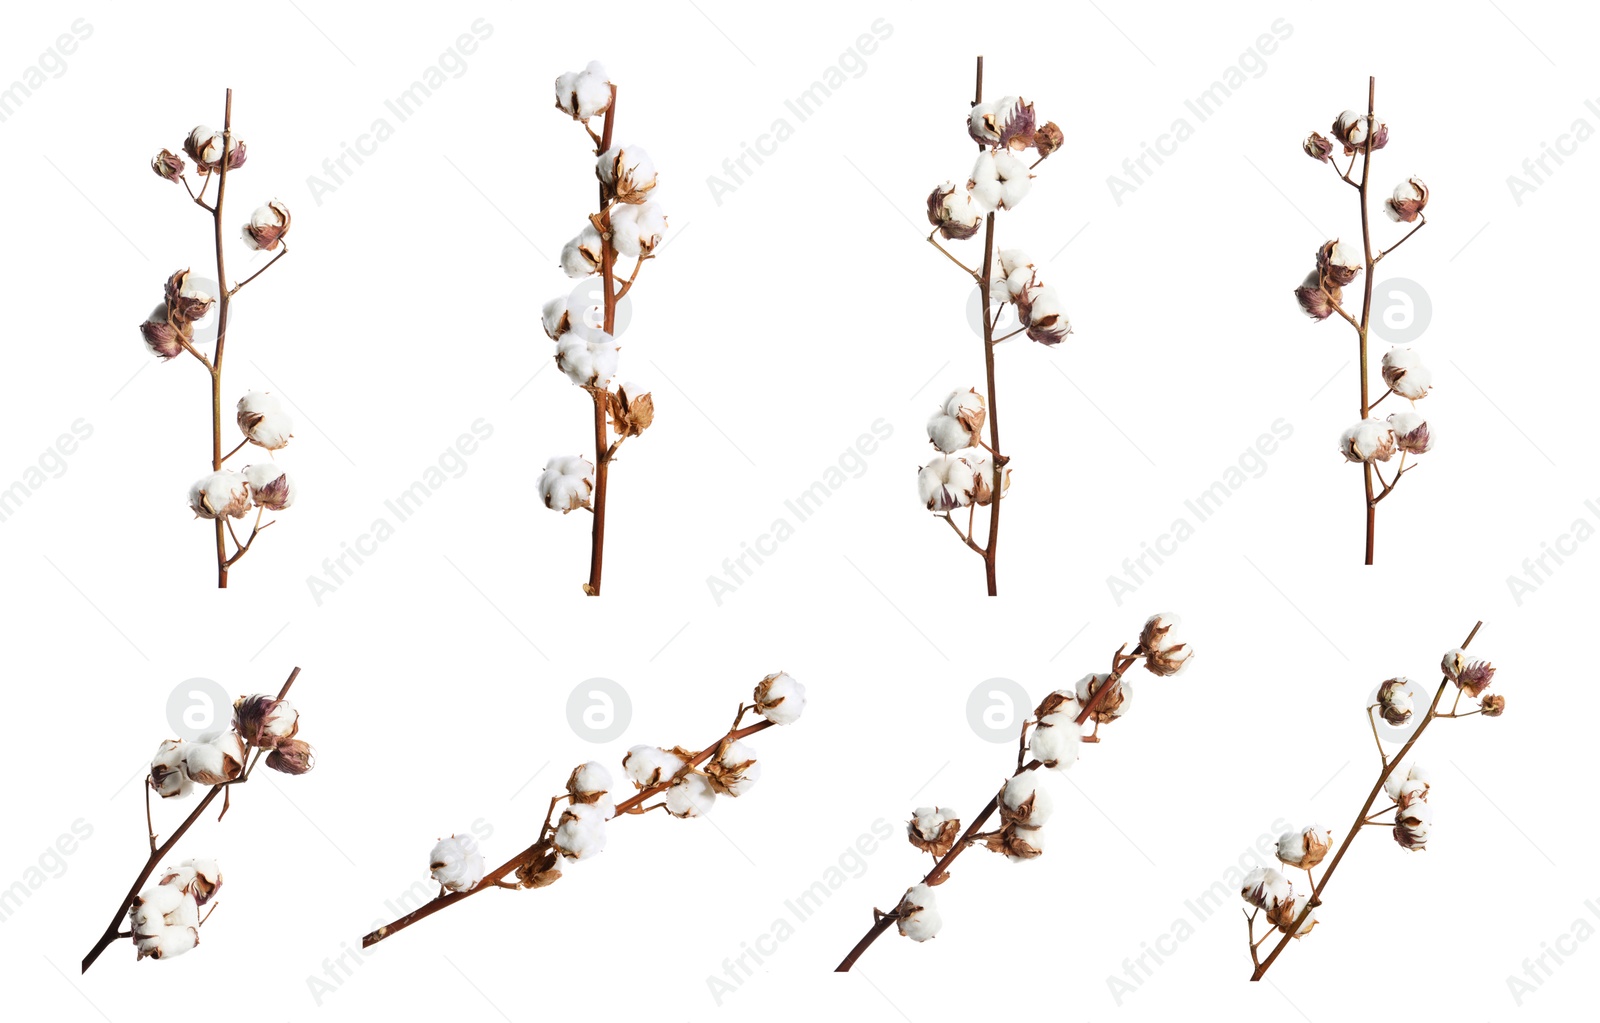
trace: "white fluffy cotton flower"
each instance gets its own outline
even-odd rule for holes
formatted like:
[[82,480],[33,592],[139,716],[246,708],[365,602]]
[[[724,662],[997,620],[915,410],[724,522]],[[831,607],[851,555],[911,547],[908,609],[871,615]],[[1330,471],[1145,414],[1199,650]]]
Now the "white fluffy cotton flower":
[[972,504],[976,486],[973,462],[965,456],[973,449],[964,449],[959,453],[939,454],[919,470],[917,481],[919,498],[926,508],[937,513],[943,513]]
[[193,782],[202,785],[218,785],[236,779],[242,771],[246,756],[246,747],[239,734],[229,729],[205,734],[195,741],[184,744],[184,771]]
[[1431,787],[1431,776],[1420,764],[1413,763],[1404,776],[1397,770],[1392,772],[1385,782],[1385,793],[1397,803],[1413,799],[1425,799]]
[[587,223],[578,234],[564,245],[560,257],[560,263],[564,273],[571,278],[581,278],[589,276],[599,271],[603,260],[603,240],[592,223]]
[[758,713],[775,724],[782,725],[792,724],[800,718],[806,706],[806,687],[785,672],[770,674],[755,686],[753,697],[753,702]]
[[276,396],[268,392],[248,391],[237,403],[237,423],[243,434],[250,442],[269,450],[276,450],[285,447],[293,436],[293,422]]
[[449,892],[470,891],[482,881],[486,868],[484,859],[472,835],[454,835],[439,841],[431,852],[430,869],[433,879]]
[[953,182],[947,181],[930,192],[927,201],[927,214],[929,222],[936,228],[942,237],[952,240],[960,240],[973,237],[983,220],[983,210],[975,203],[971,194],[964,188],[958,189]]
[[1026,195],[1031,186],[1031,175],[1023,161],[1005,151],[986,150],[979,154],[968,182],[968,189],[975,203],[985,211],[1014,209]]
[[[1124,715],[1131,709],[1132,685],[1126,678],[1117,681],[1113,690],[1107,693],[1096,702],[1090,719],[1100,723],[1108,722]],[[1110,673],[1090,673],[1081,678],[1076,684],[1075,691],[1078,702],[1081,706],[1087,706],[1090,701],[1111,678]]]
[[589,761],[574,769],[567,783],[569,793],[584,802],[592,801],[589,797],[605,794],[612,789],[613,779],[608,769],[602,764],[596,761]]
[[692,771],[682,775],[666,789],[664,796],[665,808],[669,814],[681,818],[701,816],[709,813],[715,804],[716,792],[708,779],[702,774]]
[[576,120],[586,121],[605,112],[609,107],[611,100],[611,88],[604,65],[597,61],[590,61],[584,71],[564,73],[557,78],[554,85],[556,107]]
[[573,803],[566,808],[561,817],[552,841],[554,848],[567,859],[577,861],[593,858],[604,850],[607,835],[605,825],[608,816],[604,808],[584,803]]
[[1396,394],[1413,401],[1426,397],[1431,388],[1431,371],[1423,364],[1419,355],[1412,349],[1395,347],[1385,354],[1382,360],[1382,375],[1385,382]]
[[583,456],[555,456],[550,459],[536,482],[536,488],[544,505],[548,508],[565,513],[590,506],[590,499],[594,489],[594,465]]
[[942,452],[949,453],[977,445],[986,417],[985,397],[974,388],[952,391],[929,420],[927,430],[932,444]]
[[1397,451],[1397,439],[1394,431],[1388,423],[1374,418],[1369,418],[1361,421],[1346,429],[1340,436],[1340,452],[1349,461],[1355,463],[1379,461],[1388,461]]
[[659,203],[648,201],[636,205],[624,204],[613,208],[610,217],[613,245],[619,253],[631,257],[649,255],[660,243],[667,228],[667,218]]
[[1032,827],[1039,827],[1046,823],[1053,812],[1053,802],[1048,791],[1040,785],[1038,773],[1034,771],[1025,771],[1010,778],[999,792],[999,805],[1014,814],[1017,820]]
[[637,788],[642,789],[664,784],[672,780],[686,765],[685,761],[674,753],[651,745],[642,744],[631,747],[623,760],[623,772]]
[[1068,704],[1072,711],[1063,711],[1047,715],[1038,722],[1029,738],[1028,751],[1029,755],[1047,767],[1064,771],[1070,768],[1078,759],[1081,746],[1082,732],[1076,720],[1077,703]]
[[172,958],[191,950],[198,944],[199,902],[193,893],[176,884],[170,884],[163,881],[147,888],[134,898],[128,912],[131,936],[139,959],[152,958],[158,960]]
[[285,510],[292,505],[297,495],[297,490],[291,477],[279,466],[272,462],[266,462],[245,466],[241,473],[250,486],[251,497],[256,507],[277,511]]
[[163,740],[152,760],[149,775],[149,785],[162,798],[187,796],[192,788],[192,782],[183,769],[186,743],[181,739]]
[[207,519],[217,519],[227,517],[242,518],[251,507],[248,482],[244,474],[223,470],[208,474],[191,485],[188,498],[189,505],[197,517]]
[[1278,859],[1288,866],[1308,870],[1322,862],[1331,846],[1331,834],[1328,830],[1313,824],[1305,828],[1292,828],[1279,835],[1276,853]]
[[575,385],[583,387],[607,387],[617,374],[620,348],[611,335],[599,330],[574,330],[567,333],[557,342],[556,365]]
[[1284,902],[1293,898],[1292,886],[1288,879],[1275,869],[1268,867],[1258,867],[1245,877],[1241,891],[1241,896],[1248,904],[1270,912],[1275,910]]
[[561,295],[548,300],[541,309],[541,323],[546,334],[553,340],[560,340],[563,335],[572,330],[577,318],[568,295]]
[[254,250],[275,250],[290,228],[291,216],[287,206],[275,198],[267,204],[257,208],[241,232],[248,247]]
[[1414,454],[1422,454],[1432,449],[1435,440],[1433,430],[1423,416],[1413,411],[1405,411],[1389,415],[1387,421],[1395,435],[1398,448],[1402,451]]
[[657,173],[649,156],[640,146],[614,146],[597,156],[596,173],[607,194],[626,204],[638,204],[644,202],[657,183]]
[[942,925],[942,919],[939,914],[932,889],[927,884],[919,884],[909,888],[895,910],[898,933],[918,942],[923,942],[936,936]]
[[747,793],[761,777],[761,765],[752,746],[740,740],[724,741],[705,767],[705,773],[716,793],[737,797]]

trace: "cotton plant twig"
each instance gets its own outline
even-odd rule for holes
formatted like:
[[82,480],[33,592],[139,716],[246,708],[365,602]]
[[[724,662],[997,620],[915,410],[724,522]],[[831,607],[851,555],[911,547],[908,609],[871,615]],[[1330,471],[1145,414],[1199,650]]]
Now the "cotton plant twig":
[[[191,279],[190,269],[175,271],[167,281],[163,304],[140,326],[146,346],[164,362],[186,353],[202,365],[209,376],[211,397],[211,473],[191,485],[188,502],[196,517],[214,522],[218,588],[227,588],[230,568],[249,550],[250,541],[240,544],[228,520],[245,516],[253,506],[257,511],[258,533],[261,510],[287,510],[297,495],[293,479],[270,459],[232,472],[222,465],[247,444],[255,444],[270,453],[286,446],[293,435],[293,423],[277,397],[267,392],[249,391],[237,403],[236,420],[245,440],[223,455],[223,366],[231,303],[235,295],[288,254],[289,209],[276,199],[256,209],[241,233],[248,248],[277,252],[267,264],[231,288],[227,285],[224,204],[229,174],[246,164],[247,146],[232,130],[232,89],[227,89],[221,132],[204,125],[195,127],[182,147],[202,180],[198,193],[189,182],[184,157],[163,148],[151,161],[151,169],[161,178],[182,184],[193,202],[212,216],[218,296],[212,296]],[[213,351],[209,357],[197,348],[195,324],[214,311],[217,325]],[[215,200],[208,204],[204,197],[212,178],[217,182]],[[231,555],[226,542],[231,538],[235,547]]]
[[[1253,982],[1261,979],[1294,938],[1304,937],[1317,925],[1316,908],[1323,903],[1323,893],[1356,836],[1366,827],[1388,827],[1400,848],[1420,853],[1428,846],[1433,814],[1427,800],[1432,780],[1421,766],[1412,761],[1403,776],[1398,770],[1433,720],[1479,715],[1492,718],[1504,714],[1505,697],[1485,692],[1497,671],[1488,661],[1470,659],[1465,651],[1483,625],[1478,621],[1460,646],[1446,652],[1442,660],[1442,678],[1419,722],[1399,749],[1391,755],[1385,749],[1374,714],[1396,727],[1410,723],[1421,696],[1406,677],[1390,678],[1379,687],[1376,701],[1365,709],[1380,761],[1378,778],[1319,879],[1313,872],[1333,847],[1333,834],[1316,826],[1286,831],[1279,839],[1277,857],[1287,867],[1305,871],[1310,895],[1297,894],[1292,880],[1272,868],[1258,868],[1245,878],[1241,895],[1252,909],[1247,912]],[[1450,711],[1440,712],[1441,699],[1452,684],[1458,689]],[[1264,958],[1258,954],[1258,947],[1275,934],[1278,939]],[[1265,913],[1266,931],[1258,938],[1255,932],[1255,919]],[[1476,708],[1463,712],[1459,710],[1463,695],[1478,702]],[[1386,794],[1391,804],[1374,812],[1373,805]]]
[[[582,508],[592,512],[590,575],[582,590],[589,596],[600,596],[603,570],[609,470],[624,439],[642,434],[653,422],[653,396],[634,383],[615,384],[618,368],[617,310],[619,301],[633,289],[643,264],[653,258],[667,227],[666,214],[653,199],[658,176],[648,155],[638,146],[612,144],[618,90],[598,62],[591,62],[584,71],[565,73],[555,81],[556,108],[583,126],[595,149],[595,172],[599,182],[599,207],[579,234],[563,247],[560,265],[570,278],[599,277],[602,303],[597,307],[566,294],[547,301],[541,311],[544,331],[557,344],[555,362],[572,383],[588,392],[592,405],[595,461],[580,455],[552,456],[536,483],[544,506],[565,514]],[[634,261],[625,279],[618,270],[619,257]],[[589,122],[602,116],[602,130],[596,134]]]
[[[1074,688],[1049,693],[1020,728],[1015,768],[1000,790],[966,826],[949,810],[938,806],[917,808],[907,826],[909,843],[933,857],[934,864],[919,883],[911,887],[890,912],[874,908],[872,926],[837,966],[835,972],[848,972],[874,942],[892,926],[919,943],[935,937],[943,925],[931,889],[949,879],[949,867],[964,851],[979,844],[1016,862],[1038,858],[1044,850],[1042,830],[1053,808],[1048,790],[1038,784],[1035,772],[1042,767],[1065,771],[1077,760],[1081,743],[1098,743],[1100,726],[1120,718],[1131,707],[1132,687],[1123,674],[1140,659],[1154,675],[1171,677],[1186,669],[1194,653],[1192,645],[1177,641],[1178,616],[1161,613],[1148,619],[1132,652],[1125,643],[1113,654],[1109,672],[1084,676]],[[1000,828],[983,830],[997,810],[1001,816]],[[1084,736],[1081,728],[1093,718],[1093,733]]]
[[[622,761],[623,772],[637,791],[626,799],[614,801],[611,774],[600,762],[581,763],[570,775],[563,792],[553,796],[533,843],[490,871],[471,835],[453,835],[438,842],[433,851],[429,870],[442,889],[432,901],[363,937],[362,948],[369,947],[479,892],[494,889],[540,889],[562,878],[575,864],[584,865],[604,850],[610,823],[658,809],[678,818],[698,817],[710,812],[719,794],[736,797],[746,794],[760,777],[760,765],[752,749],[741,740],[773,726],[792,724],[800,718],[806,703],[805,687],[782,671],[768,676],[756,685],[751,704],[741,703],[727,732],[697,752],[682,747],[662,748],[646,745],[634,745]],[[753,711],[765,720],[741,728],[745,716]],[[555,810],[563,803],[568,804],[558,818]]]
[[[1347,109],[1333,121],[1331,140],[1313,131],[1302,144],[1305,152],[1316,160],[1332,165],[1340,180],[1357,190],[1362,237],[1360,251],[1336,238],[1325,243],[1316,254],[1316,266],[1294,292],[1302,309],[1313,319],[1321,321],[1336,313],[1356,332],[1359,352],[1360,420],[1341,434],[1339,451],[1348,461],[1362,464],[1365,494],[1365,565],[1373,564],[1377,505],[1396,487],[1404,467],[1385,483],[1376,466],[1396,456],[1419,455],[1430,450],[1434,441],[1427,421],[1415,409],[1415,402],[1430,393],[1431,372],[1410,347],[1394,347],[1382,357],[1381,374],[1388,389],[1375,401],[1369,401],[1369,343],[1375,270],[1378,263],[1425,226],[1429,189],[1420,178],[1413,177],[1397,186],[1382,208],[1395,222],[1415,224],[1396,243],[1374,253],[1369,204],[1372,153],[1388,145],[1389,126],[1374,115],[1375,78],[1369,78],[1367,113]],[[1379,420],[1372,415],[1372,409],[1392,392],[1412,402],[1411,408]],[[1343,306],[1343,288],[1351,284],[1365,270],[1359,319]],[[1333,157],[1334,144],[1341,144],[1350,162],[1341,174]],[[1351,178],[1359,158],[1361,169],[1360,180]],[[1374,476],[1378,476],[1382,491],[1374,491]]]
[[[983,342],[985,390],[952,391],[928,422],[929,440],[938,453],[918,474],[919,499],[931,511],[948,521],[964,544],[983,558],[988,595],[996,596],[1000,509],[1010,478],[1009,457],[1001,452],[994,348],[1020,333],[1048,346],[1058,344],[1071,332],[1070,324],[1054,289],[1039,282],[1032,262],[1021,250],[996,248],[996,212],[1014,209],[1029,192],[1033,169],[1063,145],[1063,132],[1052,122],[1038,124],[1033,105],[1017,95],[983,102],[983,58],[978,56],[974,100],[968,115],[968,134],[978,145],[979,158],[964,186],[947,181],[928,196],[929,243],[977,284],[983,300]],[[972,239],[982,227],[985,248],[980,269],[970,267],[938,241]],[[1002,336],[995,336],[1000,316],[1009,302],[1023,326]],[[971,512],[979,506],[988,508],[987,539],[977,542]],[[960,507],[969,508],[969,524],[965,533],[949,514]],[[1032,149],[1039,157],[1027,165],[1017,154]],[[982,441],[986,423],[990,438]]]
[[[235,702],[230,727],[192,741],[169,739],[160,744],[144,782],[149,855],[102,935],[80,963],[85,973],[111,944],[122,938],[133,937],[138,959],[170,959],[197,946],[200,928],[216,905],[202,918],[197,911],[214,897],[222,882],[222,873],[214,859],[190,859],[175,867],[169,866],[156,886],[144,888],[156,868],[220,795],[225,803],[218,820],[227,812],[232,789],[249,781],[257,764],[264,759],[269,768],[291,775],[304,774],[314,766],[314,750],[298,737],[298,712],[286,698],[301,669],[295,666],[275,697],[264,694],[242,696]],[[164,799],[187,797],[196,785],[207,786],[207,793],[164,841],[159,842],[149,802],[152,790]],[[125,921],[132,925],[129,931],[120,930]]]

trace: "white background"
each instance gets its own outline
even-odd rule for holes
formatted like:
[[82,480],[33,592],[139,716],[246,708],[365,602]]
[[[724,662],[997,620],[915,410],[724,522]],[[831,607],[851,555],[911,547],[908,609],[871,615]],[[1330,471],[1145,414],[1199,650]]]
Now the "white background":
[[[0,83],[22,75],[81,16],[93,34],[3,122],[9,367],[1,384],[0,487],[18,479],[80,417],[94,434],[0,526],[10,670],[3,885],[44,878],[0,926],[9,1010],[30,1018],[145,1020],[203,1004],[274,1018],[540,1017],[649,1009],[671,1018],[943,1018],[1013,1001],[1058,1017],[1157,1019],[1205,1004],[1238,1019],[1340,1019],[1371,1010],[1470,1019],[1572,1018],[1594,993],[1600,946],[1588,940],[1517,1006],[1505,980],[1594,915],[1590,621],[1598,554],[1585,544],[1520,604],[1505,582],[1600,498],[1588,449],[1597,143],[1587,142],[1517,204],[1505,180],[1588,111],[1591,21],[1559,5],[1454,4],[1014,5],[807,5],[365,5],[277,1],[261,5],[82,4],[7,10]],[[926,191],[971,165],[962,125],[976,51],[988,55],[988,93],[1021,92],[1068,133],[1000,240],[1030,249],[1068,302],[1076,333],[1055,351],[1016,341],[999,353],[1005,439],[1017,470],[1002,537],[999,600],[983,599],[981,564],[915,504],[925,418],[943,392],[981,379],[960,273],[923,242]],[[971,852],[940,894],[946,929],[928,945],[885,936],[850,977],[827,972],[926,864],[899,840],[883,845],[720,1006],[707,984],[878,821],[934,800],[970,813],[999,785],[1014,751],[974,736],[966,700],[985,678],[1016,679],[1034,698],[1101,666],[1152,610],[1178,610],[1200,657],[1181,679],[1138,679],[1138,707],[1056,787],[1055,848],[1025,867]],[[640,277],[623,374],[654,389],[657,425],[615,465],[604,598],[583,600],[589,520],[540,508],[532,482],[547,456],[588,443],[588,399],[552,370],[537,306],[569,286],[553,262],[595,198],[583,133],[550,108],[550,79],[599,56],[620,86],[618,139],[646,145],[660,169],[672,241]],[[219,114],[226,85],[251,159],[230,181],[233,220],[275,195],[293,208],[292,254],[238,297],[225,389],[272,388],[290,401],[300,428],[283,456],[303,495],[216,592],[208,530],[182,504],[209,451],[207,381],[189,359],[156,365],[134,331],[174,267],[210,272],[209,220],[145,162]],[[1380,509],[1377,567],[1362,568],[1359,471],[1336,456],[1335,436],[1356,417],[1352,331],[1301,317],[1290,295],[1324,238],[1358,232],[1353,193],[1299,152],[1300,138],[1363,101],[1369,73],[1392,135],[1373,163],[1379,188],[1420,173],[1433,189],[1429,226],[1383,266],[1426,287],[1434,316],[1418,347],[1434,369],[1437,448]],[[570,765],[644,741],[704,746],[759,677],[782,667],[811,686],[807,718],[761,737],[762,783],[707,821],[624,820],[595,865],[543,892],[487,892],[377,947],[330,992],[313,984],[424,871],[433,839],[483,820],[492,862],[525,846]],[[1118,1004],[1107,985],[1279,818],[1345,829],[1377,771],[1361,700],[1390,674],[1434,681],[1438,657],[1480,618],[1508,715],[1438,723],[1419,748],[1435,772],[1436,838],[1408,856],[1372,829],[1327,889],[1324,923],[1255,986],[1232,899]],[[304,732],[321,754],[313,774],[253,780],[223,823],[197,824],[178,853],[221,857],[228,881],[197,952],[143,964],[120,942],[83,978],[76,970],[144,856],[137,772],[169,726],[168,694],[194,676],[239,692],[272,691],[296,663]],[[1106,583],[1281,418],[1294,435],[1120,607]],[[319,605],[308,585],[480,417],[495,431],[454,478]],[[894,436],[737,590],[716,602],[707,584],[881,418]],[[624,737],[597,748],[568,726],[568,693],[599,676],[627,690],[634,720]],[[493,32],[403,124],[385,108],[480,19]],[[1194,134],[1119,204],[1106,181],[1182,116]],[[794,134],[719,203],[705,181],[781,117]],[[307,181],[383,116],[394,134],[319,202]],[[840,61],[856,72],[803,124],[784,106]],[[1240,61],[1256,72],[1203,124],[1184,106]],[[50,871],[28,872],[79,818],[93,833]],[[892,31],[869,56],[846,56],[879,17]],[[1269,56],[1254,48],[1278,18],[1293,30]]]

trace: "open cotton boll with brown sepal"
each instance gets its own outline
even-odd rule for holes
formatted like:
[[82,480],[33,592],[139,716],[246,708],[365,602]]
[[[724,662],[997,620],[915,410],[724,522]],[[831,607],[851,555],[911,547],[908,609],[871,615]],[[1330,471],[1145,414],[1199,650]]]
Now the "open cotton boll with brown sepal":
[[594,487],[594,465],[581,456],[552,456],[534,485],[542,502],[547,508],[565,513],[590,506],[590,500]]
[[229,729],[209,733],[184,746],[184,772],[197,784],[210,786],[232,781],[240,775],[246,760],[246,747],[239,734]]
[[644,202],[657,183],[656,169],[647,153],[638,145],[612,147],[599,155],[596,164],[596,174],[607,195],[624,204],[638,204]]
[[979,208],[985,211],[1008,210],[1015,209],[1026,196],[1031,188],[1032,175],[1024,162],[1008,152],[985,150],[977,158],[967,184],[968,191]]
[[268,392],[250,391],[238,400],[236,420],[241,431],[250,442],[269,450],[276,450],[286,447],[293,435],[293,421],[277,398]]
[[609,218],[613,243],[618,253],[633,258],[647,256],[660,244],[667,229],[667,218],[661,206],[652,200],[635,205],[625,204],[613,208]]
[[961,832],[961,821],[952,810],[936,806],[916,808],[907,825],[908,839],[913,846],[932,855],[935,859],[942,858],[952,849]]
[[606,112],[611,101],[611,86],[604,67],[599,61],[590,61],[583,71],[567,72],[557,77],[554,88],[556,107],[576,120],[585,121]]
[[932,190],[927,198],[927,217],[939,235],[948,240],[961,240],[974,236],[984,222],[984,211],[965,188],[957,188],[953,182],[948,181]]
[[1423,363],[1420,357],[1413,349],[1394,347],[1382,358],[1382,376],[1388,387],[1402,397],[1415,401],[1425,397],[1431,388],[1432,381],[1431,372]]
[[252,508],[248,479],[240,473],[223,470],[211,473],[192,484],[189,493],[189,505],[197,518],[214,519],[227,517],[241,518]]
[[981,433],[986,417],[985,399],[974,387],[964,391],[952,391],[929,420],[927,430],[931,444],[940,451],[948,453],[976,446],[981,441]]
[[290,228],[291,216],[287,206],[275,198],[267,204],[257,208],[242,230],[242,236],[247,246],[253,250],[275,251]]
[[565,274],[571,278],[583,278],[599,272],[602,267],[604,243],[599,231],[590,222],[574,237],[564,245],[560,257],[560,264]]
[[152,759],[148,779],[150,787],[163,799],[186,796],[192,791],[192,781],[183,768],[186,752],[186,743],[181,739],[169,739],[163,741]]
[[1394,430],[1386,421],[1368,418],[1344,430],[1340,438],[1340,450],[1347,461],[1358,463],[1376,461],[1387,461],[1394,456],[1399,446]]
[[1400,451],[1412,454],[1422,454],[1432,449],[1435,439],[1433,431],[1423,416],[1415,411],[1406,411],[1389,415],[1386,420],[1396,439],[1396,444]]
[[276,511],[286,510],[292,505],[297,495],[297,490],[289,474],[274,462],[263,462],[245,466],[241,473],[250,487],[251,499],[256,507]]
[[606,389],[618,371],[620,347],[610,335],[602,331],[581,329],[569,330],[557,343],[556,366],[577,386]]
[[932,889],[927,884],[918,884],[908,889],[892,915],[895,920],[899,934],[920,943],[935,937],[943,925]]
[[756,685],[753,694],[754,710],[775,725],[788,725],[797,722],[805,710],[807,698],[805,686],[787,673],[779,672],[767,676]]
[[482,881],[486,868],[485,861],[472,834],[452,836],[439,840],[430,854],[430,874],[444,889],[451,892],[470,891]]

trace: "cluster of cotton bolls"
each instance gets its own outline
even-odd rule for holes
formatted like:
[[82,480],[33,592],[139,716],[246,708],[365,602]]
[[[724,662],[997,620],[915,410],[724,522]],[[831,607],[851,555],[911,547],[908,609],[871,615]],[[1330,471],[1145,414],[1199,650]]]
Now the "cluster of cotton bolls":
[[[918,471],[918,496],[926,508],[938,514],[945,514],[957,508],[988,505],[994,500],[994,485],[995,467],[986,450],[979,448],[964,448],[952,453],[937,455]],[[1008,492],[1012,469],[1008,465],[1001,470],[1001,494]]]
[[1486,690],[1493,680],[1496,670],[1489,662],[1469,657],[1464,649],[1457,647],[1446,652],[1441,663],[1443,674],[1466,696],[1479,700],[1481,714],[1488,717],[1497,717],[1503,715],[1505,708],[1505,696],[1498,694],[1485,694]]
[[195,325],[203,321],[211,310],[216,299],[201,286],[187,268],[172,273],[165,285],[163,300],[141,325],[141,334],[148,349],[165,362],[183,353],[194,341]]
[[968,135],[984,146],[963,188],[950,181],[934,189],[927,199],[929,221],[945,239],[964,239],[976,234],[986,213],[1015,208],[1028,193],[1032,177],[1028,165],[1015,154],[1032,148],[1041,160],[1061,147],[1064,133],[1052,122],[1038,126],[1033,104],[1015,95],[975,105],[968,114]]
[[214,859],[188,859],[178,866],[166,869],[158,882],[142,891],[133,899],[128,912],[131,933],[138,959],[170,959],[193,949],[199,942],[198,932],[202,922],[199,909],[214,897],[222,882],[222,873]]
[[1367,418],[1346,429],[1340,436],[1340,452],[1349,462],[1387,462],[1398,453],[1419,455],[1433,449],[1434,439],[1429,423],[1414,407],[1415,401],[1427,396],[1431,388],[1431,372],[1412,348],[1394,347],[1382,358],[1382,377],[1392,392],[1413,402],[1413,410],[1390,414],[1387,419]]
[[[217,470],[199,479],[190,487],[188,502],[196,517],[206,519],[243,518],[251,509],[281,511],[290,508],[297,496],[297,489],[291,476],[273,461],[250,464],[239,471]],[[279,400],[268,392],[250,391],[238,401],[236,421],[247,442],[270,451],[279,450],[288,444],[293,434],[293,422]]]
[[1291,933],[1298,938],[1308,935],[1318,922],[1316,910],[1311,908],[1299,926],[1294,926],[1311,895],[1296,893],[1291,881],[1275,869],[1268,867],[1258,867],[1244,879],[1241,895],[1246,903],[1265,912],[1268,924],[1287,934]]
[[1395,822],[1392,833],[1398,845],[1409,851],[1424,851],[1430,834],[1432,821],[1432,811],[1427,799],[1431,785],[1431,775],[1420,765],[1413,762],[1403,776],[1396,768],[1385,781],[1385,793],[1395,802]]
[[314,749],[298,737],[298,712],[289,701],[264,694],[240,697],[235,703],[231,728],[205,734],[195,740],[169,739],[162,742],[152,760],[149,775],[149,786],[163,798],[187,796],[194,785],[211,786],[233,782],[242,775],[250,749],[264,752],[267,767],[294,776],[310,770],[314,762]]

